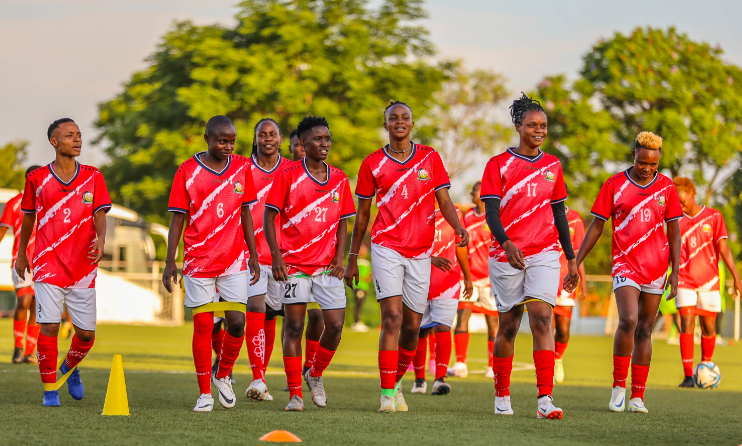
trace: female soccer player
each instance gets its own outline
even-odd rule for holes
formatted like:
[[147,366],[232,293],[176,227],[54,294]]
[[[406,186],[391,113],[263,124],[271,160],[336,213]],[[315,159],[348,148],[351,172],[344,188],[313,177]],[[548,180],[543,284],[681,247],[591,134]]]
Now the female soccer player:
[[470,237],[462,226],[448,192],[450,182],[440,156],[433,148],[419,145],[411,141],[410,134],[414,126],[411,109],[405,103],[392,101],[384,113],[384,128],[389,134],[389,144],[368,156],[361,164],[356,191],[359,201],[359,209],[354,226],[345,281],[352,288],[359,280],[357,258],[368,224],[372,199],[376,194],[378,211],[372,230],[372,270],[377,298],[380,302],[382,323],[379,346],[379,363],[382,391],[380,412],[408,411],[401,387],[401,380],[415,356],[421,320],[427,302],[431,270],[431,257],[435,232],[434,223],[434,199],[438,202],[442,215],[461,240],[458,246],[467,246]]
[[702,333],[701,341],[702,361],[711,361],[716,341],[716,318],[721,309],[721,299],[719,273],[719,257],[721,257],[732,275],[736,292],[742,294],[742,283],[736,268],[732,254],[726,242],[728,236],[726,226],[720,211],[696,203],[696,187],[690,179],[682,177],[675,177],[674,182],[684,215],[679,221],[681,236],[681,247],[678,292],[675,302],[680,314],[681,322],[680,347],[684,373],[684,379],[680,387],[695,387],[692,376],[693,370],[695,317],[699,316]]
[[[280,171],[268,194],[263,226],[267,243],[271,251],[273,277],[284,286],[281,299],[285,313],[284,320],[286,327],[283,343],[284,361],[290,395],[287,411],[302,411],[304,407],[301,388],[301,345],[307,304],[313,297],[322,310],[325,326],[310,370],[304,376],[310,388],[313,402],[319,407],[326,407],[328,401],[321,376],[332,359],[341,339],[346,305],[345,288],[342,281],[344,270],[344,251],[347,234],[346,219],[356,214],[347,176],[340,170],[325,163],[331,146],[330,126],[323,117],[306,117],[298,124],[298,135],[306,153],[305,158]],[[276,238],[276,218],[280,215],[281,246]]]
[[[650,132],[641,132],[636,138],[632,151],[634,163],[632,167],[608,179],[602,187],[591,211],[594,217],[577,255],[577,264],[581,265],[602,234],[605,221],[612,217],[613,288],[619,315],[619,324],[614,338],[613,359],[613,389],[608,408],[616,413],[626,409],[625,401],[626,381],[630,362],[632,378],[632,392],[628,407],[629,412],[647,413],[643,398],[652,354],[651,335],[653,324],[663,292],[669,282],[670,290],[667,301],[677,295],[681,238],[678,221],[683,214],[673,181],[657,171],[661,154],[662,138]],[[667,277],[668,261],[672,262],[672,273]],[[666,224],[667,236],[663,229]]]
[[520,145],[490,159],[485,169],[481,189],[481,197],[485,203],[487,222],[494,237],[489,262],[490,280],[499,316],[499,328],[494,344],[493,369],[496,389],[495,414],[512,415],[509,390],[515,340],[525,308],[528,308],[530,325],[533,336],[533,354],[536,371],[538,391],[537,418],[561,419],[563,411],[553,405],[552,396],[555,358],[553,333],[551,325],[552,313],[560,287],[559,247],[561,243],[569,263],[569,291],[577,284],[577,272],[564,205],[567,195],[560,162],[555,156],[543,153],[540,148],[547,134],[547,116],[539,103],[523,95],[511,105],[511,118],[520,137]]

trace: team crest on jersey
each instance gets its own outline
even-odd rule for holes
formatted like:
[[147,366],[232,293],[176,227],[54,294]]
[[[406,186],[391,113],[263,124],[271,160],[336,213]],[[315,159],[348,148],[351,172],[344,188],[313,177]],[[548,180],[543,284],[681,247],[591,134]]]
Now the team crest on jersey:
[[491,232],[489,227],[487,223],[484,223],[483,227],[484,231],[489,232]]
[[418,179],[424,181],[430,179],[429,173],[424,169],[422,168],[417,171]]
[[547,169],[544,173],[544,176],[546,180],[553,182],[555,181],[555,177],[554,173]]
[[706,223],[707,224],[704,224],[702,228],[704,232],[710,233],[712,232],[712,228],[710,224]]
[[657,198],[658,203],[662,206],[665,206],[666,202],[665,196],[663,194],[659,194]]
[[339,203],[340,197],[339,193],[337,191],[333,191],[335,192],[332,192],[332,199],[333,203]]
[[575,232],[575,229],[572,227],[570,227],[569,230],[571,236],[574,236]]
[[82,195],[82,203],[85,204],[92,204],[93,202],[93,193],[88,191],[85,191]]
[[234,186],[234,191],[239,194],[243,194],[244,190],[242,183],[238,181],[235,181]]

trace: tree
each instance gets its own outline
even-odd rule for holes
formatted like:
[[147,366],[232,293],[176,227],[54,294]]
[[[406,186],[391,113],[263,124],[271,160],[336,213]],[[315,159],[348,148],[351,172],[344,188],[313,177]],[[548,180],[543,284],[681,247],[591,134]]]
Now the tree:
[[420,0],[387,0],[376,10],[369,9],[363,0],[247,0],[240,4],[236,27],[227,28],[215,25],[200,27],[188,22],[177,23],[164,37],[156,52],[148,58],[149,67],[133,75],[116,97],[100,105],[97,124],[111,162],[103,168],[114,200],[128,199],[130,206],[152,221],[163,221],[171,182],[178,164],[205,148],[202,135],[206,121],[213,115],[224,114],[233,119],[238,131],[237,153],[250,154],[254,123],[262,117],[273,117],[281,125],[285,138],[302,117],[311,114],[327,117],[331,127],[333,144],[328,162],[341,168],[354,178],[363,158],[382,145],[382,112],[390,99],[403,100],[420,114],[434,105],[433,97],[454,67],[452,63],[431,63],[427,59],[435,53],[424,28],[413,25],[425,16]]
[[23,165],[27,157],[27,151],[28,141],[22,140],[13,142],[6,144],[0,148],[0,187],[22,190],[25,185],[25,173],[26,169]]

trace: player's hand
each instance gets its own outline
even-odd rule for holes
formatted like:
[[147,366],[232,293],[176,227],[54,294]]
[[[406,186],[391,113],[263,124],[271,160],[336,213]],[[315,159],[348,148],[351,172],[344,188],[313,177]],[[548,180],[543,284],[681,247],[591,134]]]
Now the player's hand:
[[274,280],[279,281],[288,281],[288,274],[286,264],[281,255],[272,255],[272,271]]
[[248,266],[252,278],[250,282],[251,286],[255,284],[259,281],[261,274],[260,265],[257,256],[253,257],[255,258],[251,257],[248,261]]
[[464,300],[468,300],[472,297],[473,293],[473,283],[470,278],[464,281],[464,291],[463,296]]
[[563,288],[567,293],[571,293],[575,290],[577,286],[579,281],[579,277],[578,270],[576,264],[576,259],[568,260],[568,273],[564,280]]
[[453,262],[447,258],[441,257],[435,257],[431,257],[431,265],[445,272],[449,272],[453,266]]
[[346,285],[352,289],[354,289],[354,284],[357,286],[359,282],[359,272],[357,264],[357,257],[358,256],[354,255],[349,256],[348,265],[344,272],[344,278]]
[[462,247],[464,247],[468,245],[469,241],[469,236],[468,232],[464,229],[463,228],[459,228],[459,229],[455,231],[457,238],[458,236],[461,240],[457,245],[457,246]]
[[667,297],[666,296],[666,301],[671,300],[677,296],[678,284],[678,271],[673,270],[670,275],[668,279],[668,283],[670,291]]
[[331,276],[343,280],[345,272],[345,267],[343,263],[343,256],[336,256],[328,266],[325,270],[330,271]]
[[25,280],[25,271],[31,272],[29,261],[26,253],[19,252],[15,265],[15,270],[20,278]]
[[737,297],[738,296],[742,298],[742,282],[738,280],[735,280],[734,282],[735,296],[733,297]]
[[525,262],[524,257],[522,252],[511,240],[507,240],[502,246],[507,258],[509,264],[514,268],[520,270],[525,270]]
[[87,258],[92,260],[91,264],[97,264],[101,259],[103,255],[105,240],[99,237],[92,246],[91,251],[88,252]]
[[163,284],[168,292],[172,293],[172,284],[178,284],[178,275],[177,266],[174,261],[166,264],[163,274],[162,280]]
[[586,281],[580,281],[579,287],[580,291],[577,297],[577,301],[581,301],[585,299],[587,295],[587,285]]

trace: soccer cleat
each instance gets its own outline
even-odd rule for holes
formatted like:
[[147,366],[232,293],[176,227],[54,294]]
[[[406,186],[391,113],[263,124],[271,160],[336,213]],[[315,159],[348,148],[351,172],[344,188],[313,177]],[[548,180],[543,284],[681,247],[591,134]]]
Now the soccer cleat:
[[[73,399],[78,400],[83,399],[84,395],[84,387],[79,375],[79,369],[75,367],[75,369],[69,376],[67,380],[67,385],[69,393]],[[59,371],[64,375],[70,370],[65,361],[63,361],[61,367],[60,365]]]
[[434,381],[431,394],[434,395],[445,395],[451,392],[451,386],[443,380],[443,377]]
[[311,375],[308,371],[306,375],[307,384],[309,385],[313,402],[319,407],[323,408],[327,406],[327,398],[326,393],[324,389],[323,381],[321,376],[315,377],[311,376]]
[[609,407],[611,411],[616,412],[623,412],[625,409],[625,395],[626,389],[618,386],[613,388],[611,398],[609,402]]
[[487,367],[484,377],[486,378],[493,379],[494,377],[493,367]]
[[265,400],[265,396],[267,393],[267,387],[265,383],[262,379],[258,379],[253,381],[247,389],[245,394],[248,399],[252,401],[261,401]]
[[678,387],[685,388],[694,388],[695,386],[692,376],[686,376],[683,381],[684,382],[680,383]]
[[218,391],[219,395],[219,401],[222,406],[226,408],[230,408],[234,407],[236,400],[232,387],[230,378],[228,376],[220,379],[217,379],[215,376],[212,380]]
[[12,358],[12,363],[17,364],[22,363],[24,357],[23,353],[23,349],[18,347],[15,347],[14,352]]
[[396,405],[396,412],[406,412],[409,410],[403,394],[403,390],[402,385],[400,380],[397,386],[394,397]]
[[273,401],[273,397],[272,396],[268,391],[267,388],[263,396],[263,401]]
[[396,406],[396,402],[394,396],[382,395],[380,401],[381,405],[379,411],[379,412],[384,413],[393,413],[397,411]]
[[43,401],[42,405],[48,407],[60,407],[60,402],[59,395],[58,391],[44,391]]
[[213,410],[214,400],[213,396],[210,394],[201,394],[198,400],[196,405],[193,410],[195,412],[210,412]]
[[556,359],[555,361],[554,372],[554,379],[555,383],[559,384],[563,383],[564,379],[564,369],[563,360],[561,359]]
[[453,372],[452,376],[454,376],[462,378],[466,378],[468,375],[468,368],[466,363],[462,362],[456,362],[453,367]]
[[552,397],[550,395],[546,395],[538,399],[537,419],[561,419],[563,416],[563,410],[555,406],[554,406]]
[[427,384],[425,380],[426,379],[419,378],[415,379],[411,393],[419,393],[423,394],[426,393],[427,388]]
[[351,331],[361,333],[365,333],[369,331],[369,327],[364,324],[363,322],[359,321],[351,325]]
[[494,412],[497,415],[513,415],[513,412],[511,404],[510,395],[503,397],[495,397]]
[[303,399],[297,395],[295,395],[290,398],[289,404],[286,406],[285,411],[303,411],[304,409]]
[[37,365],[38,364],[38,360],[35,354],[32,353],[24,356],[23,361],[25,363]]
[[628,412],[643,413],[648,413],[648,411],[644,404],[643,400],[640,398],[633,398],[629,400],[628,408]]

